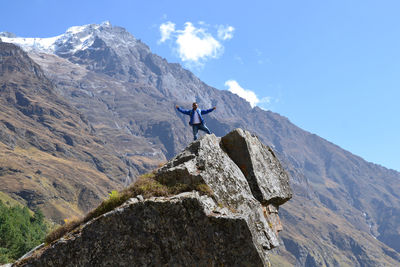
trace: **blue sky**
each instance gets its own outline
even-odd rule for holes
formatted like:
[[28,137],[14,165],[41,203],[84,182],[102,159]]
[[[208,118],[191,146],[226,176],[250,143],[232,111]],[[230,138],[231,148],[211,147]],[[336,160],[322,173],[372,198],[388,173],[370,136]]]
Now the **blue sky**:
[[370,1],[366,0],[310,1],[266,1],[224,1],[182,1],[174,0],[162,1],[100,1],[1,0],[0,31],[8,31],[22,37],[51,37],[61,34],[71,26],[110,21],[112,25],[124,27],[137,38],[148,44],[152,51],[172,62],[180,63],[192,71],[206,83],[219,89],[231,90],[242,93],[253,104],[278,113],[288,118],[299,127],[316,134],[367,160],[400,171],[400,158],[397,154],[400,149],[400,104],[400,1]]

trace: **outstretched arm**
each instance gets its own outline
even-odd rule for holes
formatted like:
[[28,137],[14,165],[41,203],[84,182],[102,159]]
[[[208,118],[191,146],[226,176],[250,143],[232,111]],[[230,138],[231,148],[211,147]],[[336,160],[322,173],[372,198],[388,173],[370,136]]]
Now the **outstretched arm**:
[[201,110],[201,114],[203,114],[201,115],[209,113],[216,109],[216,107],[213,107],[213,108],[205,110]]
[[176,109],[182,113],[188,115],[190,115],[190,110],[186,110],[181,108],[177,105],[176,104]]

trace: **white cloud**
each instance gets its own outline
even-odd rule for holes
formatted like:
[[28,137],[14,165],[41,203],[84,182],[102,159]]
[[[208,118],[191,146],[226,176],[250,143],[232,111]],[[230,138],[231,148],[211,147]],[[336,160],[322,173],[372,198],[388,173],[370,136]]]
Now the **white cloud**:
[[245,89],[240,86],[237,81],[233,80],[229,80],[225,82],[225,86],[227,86],[229,91],[235,94],[236,94],[250,103],[251,107],[253,107],[257,105],[260,101],[260,100],[254,92],[250,90]]
[[168,22],[161,24],[160,26],[161,40],[160,38],[159,42],[162,43],[171,38],[171,34],[175,32],[175,24],[169,21]]
[[[185,22],[183,30],[176,29],[176,25],[173,22],[169,21],[168,22],[161,24],[159,28],[160,29],[161,37],[158,43],[160,44],[169,40],[173,40],[173,48],[179,57],[187,66],[198,67],[202,67],[206,60],[220,57],[225,49],[221,42],[232,38],[234,29],[232,26],[222,26],[213,27],[203,21],[198,22],[197,26],[190,22]],[[218,36],[219,40],[218,40],[213,36]],[[210,32],[211,29],[214,32]]]
[[233,33],[235,29],[235,28],[231,26],[227,26],[221,25],[218,28],[218,38],[222,40],[226,40],[234,38],[233,37]]
[[222,53],[223,47],[211,34],[207,33],[205,29],[199,28],[194,27],[192,23],[186,22],[184,30],[177,31],[176,42],[178,46],[178,52],[180,57],[182,61],[188,61],[199,62],[200,60],[204,60],[208,58],[216,58]]
[[255,107],[256,105],[265,104],[270,104],[271,102],[271,97],[264,97],[260,99],[258,97],[253,91],[246,89],[242,88],[237,81],[233,80],[229,80],[225,82],[225,86],[228,87],[228,91],[229,91],[239,96],[244,99],[248,102],[250,103],[251,107]]

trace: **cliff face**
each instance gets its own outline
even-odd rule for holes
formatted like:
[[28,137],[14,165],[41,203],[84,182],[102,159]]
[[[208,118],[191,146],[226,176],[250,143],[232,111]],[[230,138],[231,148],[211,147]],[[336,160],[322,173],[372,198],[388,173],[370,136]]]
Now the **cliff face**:
[[[271,249],[279,245],[277,233],[282,229],[278,214],[279,205],[290,199],[292,195],[287,174],[283,169],[271,149],[263,145],[258,138],[239,128],[222,138],[208,135],[192,143],[182,152],[157,171],[154,178],[163,184],[170,186],[185,185],[190,191],[168,197],[152,197],[145,199],[140,195],[130,199],[121,206],[108,213],[94,219],[60,239],[34,252],[33,256],[20,260],[16,266],[162,266],[267,266],[269,261],[267,253]],[[204,195],[193,189],[200,185],[209,187],[211,194]],[[239,156],[245,163],[237,165]],[[238,146],[234,144],[246,144],[246,146]],[[262,192],[255,196],[253,192]]]

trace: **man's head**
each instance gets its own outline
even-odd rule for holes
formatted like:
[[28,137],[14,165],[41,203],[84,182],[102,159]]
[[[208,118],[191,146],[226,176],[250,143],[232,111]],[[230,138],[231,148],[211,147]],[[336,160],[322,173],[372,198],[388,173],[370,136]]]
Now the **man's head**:
[[193,102],[192,106],[194,110],[196,110],[198,106],[199,105],[195,102]]

